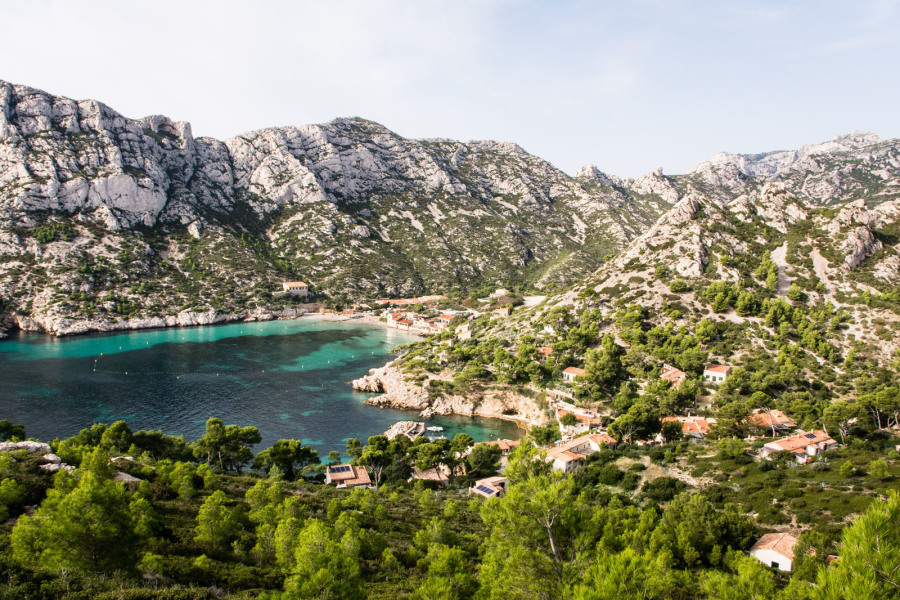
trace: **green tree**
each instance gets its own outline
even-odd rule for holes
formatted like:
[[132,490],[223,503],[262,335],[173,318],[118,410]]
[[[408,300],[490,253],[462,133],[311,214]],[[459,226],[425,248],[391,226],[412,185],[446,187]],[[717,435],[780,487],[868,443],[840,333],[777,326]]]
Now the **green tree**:
[[701,588],[710,600],[769,600],[775,597],[777,588],[774,574],[760,562],[754,558],[732,551],[727,554],[726,563],[728,571],[713,570],[707,572],[701,583]]
[[886,500],[875,500],[865,512],[844,529],[841,538],[841,558],[835,567],[820,571],[817,581],[819,588],[818,598],[825,600],[834,600],[850,598],[865,598],[869,600],[881,600],[896,599],[900,594],[900,499],[900,493],[892,490]]
[[205,500],[198,513],[194,540],[213,550],[219,550],[226,549],[238,530],[239,524],[235,518],[233,510],[228,507],[229,499],[222,490],[217,490]]
[[569,427],[576,426],[579,422],[576,416],[572,413],[567,413],[560,419],[560,423],[564,426]]
[[466,559],[466,552],[460,548],[438,543],[429,545],[427,556],[422,562],[428,565],[428,575],[423,584],[410,595],[410,600],[457,600],[470,598],[477,588],[478,584],[472,573],[473,569]]
[[[117,570],[134,569],[143,540],[138,530],[139,522],[131,512],[130,495],[123,485],[115,483],[87,467],[77,482],[69,476],[58,477],[55,484],[33,517],[21,516],[12,532],[10,540],[14,556],[23,564],[37,564],[46,569],[69,569],[78,571],[110,573]],[[95,456],[105,463],[105,454],[98,450],[88,457],[87,463]]]
[[890,474],[887,462],[881,459],[874,459],[869,464],[869,475],[873,478],[879,480],[885,480],[889,478]]
[[5,478],[0,481],[0,523],[4,522],[10,515],[10,509],[20,503],[25,493],[26,489],[24,485],[17,483],[15,479]]
[[466,458],[467,470],[467,474],[475,478],[491,476],[497,472],[502,454],[500,447],[494,444],[476,444]]
[[328,600],[356,600],[364,598],[359,560],[360,540],[349,531],[339,538],[335,536],[335,531],[318,519],[309,519],[299,532],[293,545],[294,560],[291,572],[285,583],[285,588],[288,598]]
[[865,417],[864,411],[860,405],[856,402],[851,400],[843,400],[830,405],[823,411],[823,422],[831,431],[836,430],[840,434],[842,443],[846,443],[846,438],[851,428],[857,419]]
[[609,426],[608,431],[610,435],[620,440],[644,439],[660,431],[661,424],[658,411],[645,402],[637,402],[629,409],[627,413],[621,416]]
[[661,433],[664,440],[668,443],[681,439],[683,432],[683,426],[681,422],[677,421],[668,421],[662,424]]
[[543,426],[536,425],[531,427],[529,434],[536,444],[543,446],[548,445],[560,439],[561,435],[558,424],[553,422]]
[[510,484],[504,498],[497,502],[489,501],[482,504],[482,517],[490,532],[484,546],[484,556],[481,568],[482,595],[486,599],[523,600],[537,598],[568,598],[573,585],[591,562],[593,552],[589,552],[596,540],[596,527],[591,518],[591,506],[578,500],[574,493],[574,479],[551,474],[528,477],[518,482]]
[[588,570],[582,582],[575,587],[573,595],[574,600],[661,600],[667,597],[664,593],[660,580],[668,569],[664,560],[658,560],[647,554],[640,554],[630,547],[619,553],[600,552],[596,561]]
[[320,464],[318,452],[307,445],[303,445],[299,440],[280,439],[272,446],[258,453],[253,467],[260,468],[268,473],[273,467],[277,467],[288,481],[293,481],[297,476],[302,474],[309,466]]
[[15,424],[5,419],[0,420],[0,441],[20,441],[26,439],[26,434],[25,427],[20,424]]
[[348,438],[346,444],[346,451],[349,456],[353,459],[358,459],[362,455],[363,449],[362,445],[359,439],[355,438]]

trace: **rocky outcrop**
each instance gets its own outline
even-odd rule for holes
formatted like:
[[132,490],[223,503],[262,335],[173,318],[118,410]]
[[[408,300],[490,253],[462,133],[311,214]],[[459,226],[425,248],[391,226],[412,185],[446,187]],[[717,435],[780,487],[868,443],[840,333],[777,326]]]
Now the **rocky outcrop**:
[[490,388],[478,391],[473,390],[465,396],[448,395],[430,396],[426,388],[406,379],[404,373],[390,365],[371,370],[369,374],[352,382],[354,389],[365,391],[382,390],[382,395],[367,399],[364,403],[376,406],[406,410],[417,410],[424,419],[436,415],[444,415],[453,414],[503,419],[518,422],[523,427],[546,422],[547,417],[534,400],[505,387]]
[[31,441],[22,441],[20,442],[0,442],[0,452],[11,452],[21,450],[23,450],[29,453],[35,453],[40,452],[44,454],[49,454],[51,450],[49,444]]

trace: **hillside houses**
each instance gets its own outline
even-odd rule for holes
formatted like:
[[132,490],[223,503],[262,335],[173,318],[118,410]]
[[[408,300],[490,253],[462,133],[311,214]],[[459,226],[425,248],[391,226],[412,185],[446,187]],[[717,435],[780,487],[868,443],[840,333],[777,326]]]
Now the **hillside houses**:
[[[458,315],[464,315],[470,319],[475,317],[478,313],[464,312],[445,312],[435,317],[429,317],[413,312],[401,312],[388,310],[382,315],[388,327],[409,331],[425,335],[435,335],[448,330],[452,319]],[[466,322],[466,333],[471,337]]]
[[770,442],[764,445],[761,452],[762,458],[768,458],[777,452],[786,451],[792,453],[799,464],[806,464],[810,458],[828,449],[836,448],[839,444],[823,431],[815,430]]

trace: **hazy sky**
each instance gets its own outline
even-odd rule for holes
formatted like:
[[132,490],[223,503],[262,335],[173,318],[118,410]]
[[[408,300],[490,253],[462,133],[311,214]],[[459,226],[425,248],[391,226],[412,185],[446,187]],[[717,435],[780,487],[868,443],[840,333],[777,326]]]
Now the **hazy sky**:
[[666,173],[680,173],[720,151],[747,153],[794,148],[854,130],[869,130],[887,138],[899,137],[900,63],[900,8],[897,1],[678,1],[371,0],[250,1],[0,1],[0,78],[78,99],[97,98],[130,118],[159,113],[192,123],[194,134],[224,138],[261,127],[324,122],[340,116],[359,116],[377,121],[404,136],[513,141],[570,173],[587,162],[620,176],[637,176],[662,165]]

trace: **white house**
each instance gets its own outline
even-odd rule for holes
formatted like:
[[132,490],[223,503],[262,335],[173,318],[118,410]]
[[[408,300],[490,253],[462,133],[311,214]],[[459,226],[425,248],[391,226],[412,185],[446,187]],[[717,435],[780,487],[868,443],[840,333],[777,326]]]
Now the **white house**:
[[586,375],[586,371],[582,369],[575,367],[567,367],[562,373],[563,379],[568,382],[574,382],[576,377]]
[[309,295],[309,286],[305,282],[299,281],[295,281],[291,282],[284,282],[282,285],[283,291],[295,295],[305,297]]
[[731,366],[715,364],[708,364],[705,368],[703,374],[704,379],[713,383],[720,383],[725,381],[730,374],[732,370]]
[[761,451],[761,457],[766,458],[777,452],[784,451],[791,452],[799,464],[806,464],[810,457],[814,456],[823,451],[837,447],[839,444],[823,431],[819,430],[815,430],[776,440],[765,444]]
[[782,571],[791,572],[794,553],[794,548],[798,541],[796,537],[786,533],[770,533],[762,536],[754,545],[750,550],[750,555],[768,566]]

